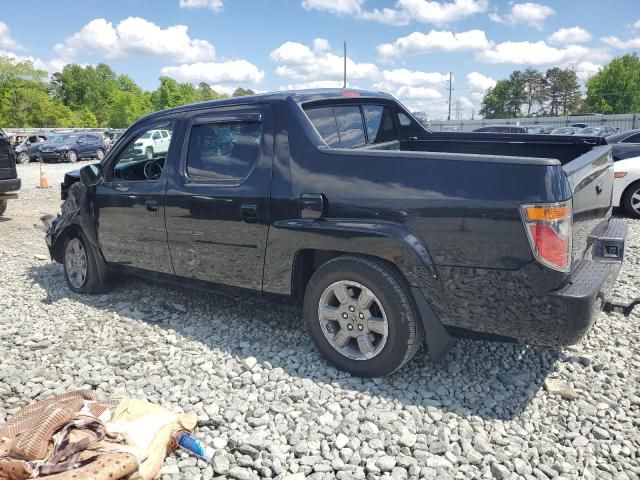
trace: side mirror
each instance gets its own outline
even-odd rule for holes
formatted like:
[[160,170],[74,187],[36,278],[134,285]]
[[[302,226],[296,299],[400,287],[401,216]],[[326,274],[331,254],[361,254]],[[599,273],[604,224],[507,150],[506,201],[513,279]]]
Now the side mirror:
[[100,164],[93,164],[83,167],[80,171],[80,177],[83,184],[88,187],[92,187],[97,185],[102,182],[103,178],[102,168]]

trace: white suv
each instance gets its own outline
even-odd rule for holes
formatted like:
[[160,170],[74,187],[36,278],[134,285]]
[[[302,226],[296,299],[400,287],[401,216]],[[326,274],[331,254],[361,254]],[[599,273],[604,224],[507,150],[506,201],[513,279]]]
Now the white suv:
[[170,145],[171,137],[171,131],[158,129],[159,130],[149,130],[134,142],[134,150],[144,154],[149,160],[160,154],[166,154]]

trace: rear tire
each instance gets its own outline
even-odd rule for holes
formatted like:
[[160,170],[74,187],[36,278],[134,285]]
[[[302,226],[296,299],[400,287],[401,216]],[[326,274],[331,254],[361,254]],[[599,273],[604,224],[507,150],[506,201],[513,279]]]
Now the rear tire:
[[[398,273],[384,263],[357,256],[342,256],[327,262],[314,272],[307,286],[304,301],[304,316],[314,344],[325,358],[337,368],[361,377],[378,377],[388,375],[399,369],[412,358],[421,345],[422,332],[414,304],[405,281]],[[342,286],[346,287],[347,297],[344,293]],[[360,305],[371,305],[364,308]],[[347,301],[342,302],[340,296]]]
[[17,157],[17,162],[20,164],[26,164],[30,162],[29,154],[25,152],[20,152]]
[[7,208],[8,202],[7,200],[0,200],[0,216],[1,216],[5,213]]
[[68,236],[65,241],[63,253],[63,262],[65,279],[69,289],[76,293],[89,294],[102,293],[108,290],[108,284],[101,275],[97,263],[99,261],[93,248],[86,240],[82,234],[74,234]]
[[640,218],[640,181],[636,181],[627,187],[623,196],[623,205],[625,210],[630,217],[635,218]]

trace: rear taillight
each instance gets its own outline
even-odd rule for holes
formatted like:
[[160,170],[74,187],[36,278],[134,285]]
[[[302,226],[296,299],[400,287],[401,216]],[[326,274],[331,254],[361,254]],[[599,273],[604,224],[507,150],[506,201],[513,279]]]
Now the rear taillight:
[[571,265],[572,217],[571,200],[565,202],[542,204],[522,205],[521,210],[526,232],[534,255],[542,264],[559,271],[569,272]]

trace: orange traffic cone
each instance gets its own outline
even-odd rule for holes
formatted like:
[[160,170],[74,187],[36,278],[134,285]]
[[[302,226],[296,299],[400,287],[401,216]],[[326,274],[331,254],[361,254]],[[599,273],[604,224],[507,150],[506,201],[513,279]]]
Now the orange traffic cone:
[[44,172],[43,162],[40,162],[40,179],[39,188],[43,189],[47,189],[50,187],[49,186],[45,171]]

